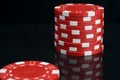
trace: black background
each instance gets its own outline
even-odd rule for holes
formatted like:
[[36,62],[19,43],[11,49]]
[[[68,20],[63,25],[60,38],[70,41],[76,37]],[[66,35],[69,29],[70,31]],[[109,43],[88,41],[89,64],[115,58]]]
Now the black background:
[[14,0],[4,1],[2,0],[1,3],[2,3],[0,9],[1,9],[0,14],[0,23],[3,24],[33,24],[31,23],[36,24],[42,24],[40,23],[45,24],[50,23],[50,24],[54,22],[53,18],[54,14],[53,15],[54,11],[53,13],[54,6],[55,6],[62,3],[74,3],[72,2],[77,3],[75,2],[89,3],[98,4],[105,7],[105,16],[106,22],[119,22],[120,15],[119,17],[120,12],[119,9],[120,9],[119,5],[120,1],[118,0],[67,0],[69,1],[65,0],[58,0],[60,1],[56,0],[23,0],[17,1],[19,0]]
[[105,46],[103,64],[103,80],[119,80],[119,75],[120,71],[119,66],[120,68],[119,57],[120,57],[119,48],[120,42],[119,44],[120,38],[119,39],[120,30],[120,23],[119,25],[120,19],[120,0],[65,0],[16,0],[12,0],[8,1],[2,0],[0,3],[1,3],[0,10],[0,68],[7,64],[11,63],[12,62],[24,60],[39,60],[46,61],[52,63],[54,63],[54,54],[55,52],[53,44],[53,33],[54,27],[53,29],[54,17],[54,6],[55,6],[62,3],[70,3],[75,2],[89,3],[98,4],[105,7],[105,27],[104,42]]

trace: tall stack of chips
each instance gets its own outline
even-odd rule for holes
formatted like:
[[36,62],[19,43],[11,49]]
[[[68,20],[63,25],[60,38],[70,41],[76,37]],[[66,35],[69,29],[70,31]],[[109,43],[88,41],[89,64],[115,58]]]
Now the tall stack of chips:
[[55,26],[54,37],[54,43],[56,51],[55,57],[56,61],[56,65],[60,68],[60,74],[61,72],[60,79],[61,80],[102,80],[102,59],[103,45],[104,21],[104,8],[98,5],[90,4],[70,3],[68,4],[62,4],[58,6],[56,6],[54,10],[55,12],[55,21],[54,28]]

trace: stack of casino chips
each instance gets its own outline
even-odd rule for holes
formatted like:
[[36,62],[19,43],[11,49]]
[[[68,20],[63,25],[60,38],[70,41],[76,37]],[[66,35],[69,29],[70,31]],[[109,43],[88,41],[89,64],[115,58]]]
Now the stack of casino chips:
[[54,65],[46,62],[40,61],[21,61],[13,63],[7,65],[0,69],[0,80],[59,80],[59,69]]
[[55,16],[55,20],[54,29],[55,27],[54,36],[54,43],[56,51],[55,58],[56,59],[55,61],[56,65],[60,68],[60,80],[102,80],[102,61],[103,43],[104,24],[104,8],[98,5],[90,4],[70,3],[68,4],[62,4],[54,8]]

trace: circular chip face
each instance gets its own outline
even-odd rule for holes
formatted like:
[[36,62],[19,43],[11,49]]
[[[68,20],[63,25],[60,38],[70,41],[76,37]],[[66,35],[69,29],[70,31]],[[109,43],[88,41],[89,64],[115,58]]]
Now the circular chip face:
[[17,62],[10,64],[6,66],[1,69],[0,70],[0,78],[3,80],[51,80],[49,79],[54,80],[58,80],[59,76],[59,69],[55,66],[51,64],[46,62],[34,61],[20,61],[22,62]]
[[60,13],[64,16],[95,16],[99,13],[104,10],[104,8],[100,6],[96,5],[91,4],[93,5],[86,4],[82,4],[76,3],[77,4],[73,3],[75,4],[66,4],[60,5],[55,7],[55,11],[56,13]]

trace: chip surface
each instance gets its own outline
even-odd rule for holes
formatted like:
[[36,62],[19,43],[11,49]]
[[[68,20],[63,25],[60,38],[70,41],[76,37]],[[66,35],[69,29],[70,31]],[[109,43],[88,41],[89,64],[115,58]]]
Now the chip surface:
[[58,80],[59,76],[59,69],[55,66],[51,64],[46,62],[34,61],[20,61],[22,62],[17,62],[10,64],[6,66],[1,69],[0,70],[0,78],[3,80]]

